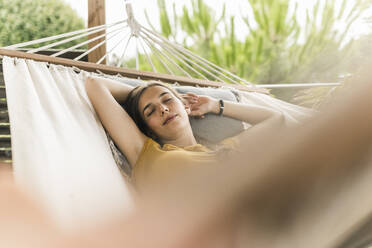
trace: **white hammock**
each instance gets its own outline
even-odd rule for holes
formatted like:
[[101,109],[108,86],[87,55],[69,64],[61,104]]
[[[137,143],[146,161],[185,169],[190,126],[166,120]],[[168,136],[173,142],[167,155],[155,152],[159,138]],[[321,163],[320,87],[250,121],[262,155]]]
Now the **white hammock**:
[[[49,208],[51,214],[61,226],[69,228],[88,226],[102,219],[130,210],[131,201],[125,180],[123,180],[111,154],[105,133],[87,97],[82,81],[88,73],[82,70],[77,74],[74,68],[19,58],[11,58],[7,56],[30,58],[36,60],[45,60],[49,57],[31,54],[105,30],[105,34],[53,54],[50,57],[57,57],[72,50],[103,37],[107,40],[120,35],[124,36],[116,46],[123,45],[123,53],[116,65],[120,65],[125,59],[126,50],[131,39],[136,39],[147,56],[148,62],[156,73],[156,71],[145,44],[159,60],[166,70],[178,81],[183,80],[176,72],[190,78],[192,73],[199,75],[204,81],[209,82],[206,75],[221,83],[213,86],[230,84],[239,85],[241,89],[259,90],[256,86],[168,40],[137,23],[131,13],[131,6],[127,5],[128,19],[117,23],[90,28],[14,45],[0,49],[0,55],[3,55],[3,63],[12,137],[13,164],[15,177],[18,182],[38,195]],[[264,94],[241,91],[242,101],[270,107],[282,112],[290,122],[310,115],[312,111],[279,100]],[[89,63],[74,64],[72,61],[70,65],[102,69],[116,71],[100,64],[113,52],[114,47],[97,61],[95,68]],[[30,50],[26,53],[12,51],[48,41],[57,41],[53,43]],[[79,60],[105,43],[101,42],[73,60]],[[68,60],[55,58],[56,63],[69,64]],[[162,80],[162,74],[145,74]],[[137,72],[130,71],[132,76]],[[117,69],[119,73],[125,69]],[[129,26],[129,32],[124,31]]]

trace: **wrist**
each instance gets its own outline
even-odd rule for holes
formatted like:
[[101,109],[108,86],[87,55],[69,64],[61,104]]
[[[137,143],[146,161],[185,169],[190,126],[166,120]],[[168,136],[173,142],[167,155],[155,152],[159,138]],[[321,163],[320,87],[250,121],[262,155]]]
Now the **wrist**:
[[219,101],[219,111],[218,115],[221,116],[223,115],[224,107],[224,102],[221,98]]
[[212,107],[210,112],[214,114],[217,114],[218,115],[220,111],[220,105],[219,100],[215,99],[213,99],[212,103]]

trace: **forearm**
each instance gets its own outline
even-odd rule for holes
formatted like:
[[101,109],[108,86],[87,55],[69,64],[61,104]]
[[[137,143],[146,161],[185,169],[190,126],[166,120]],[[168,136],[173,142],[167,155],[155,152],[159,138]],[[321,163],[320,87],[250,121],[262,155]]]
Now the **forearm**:
[[[254,105],[245,104],[237,103],[229,101],[224,101],[224,106],[223,115],[246,122],[250,124],[255,125],[264,121],[268,121],[272,119],[276,122],[280,122],[283,118],[283,116],[280,112],[267,108]],[[213,100],[212,109],[212,113],[218,114],[220,110],[219,101],[217,100]]]
[[86,80],[86,87],[88,95],[90,94],[90,91],[99,89],[99,88],[103,89],[107,89],[110,92],[117,102],[122,103],[124,103],[128,95],[133,88],[134,87],[121,83],[120,83],[114,80],[103,78],[91,76],[88,76]]

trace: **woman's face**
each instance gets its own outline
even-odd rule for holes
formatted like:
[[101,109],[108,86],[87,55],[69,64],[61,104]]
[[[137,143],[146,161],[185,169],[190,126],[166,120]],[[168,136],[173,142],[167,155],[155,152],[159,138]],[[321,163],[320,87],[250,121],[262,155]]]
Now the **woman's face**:
[[147,89],[142,95],[139,101],[139,109],[144,120],[150,129],[162,140],[171,140],[177,137],[183,131],[190,126],[188,115],[184,105],[179,98],[178,98],[168,89],[164,87],[160,86],[154,86]]

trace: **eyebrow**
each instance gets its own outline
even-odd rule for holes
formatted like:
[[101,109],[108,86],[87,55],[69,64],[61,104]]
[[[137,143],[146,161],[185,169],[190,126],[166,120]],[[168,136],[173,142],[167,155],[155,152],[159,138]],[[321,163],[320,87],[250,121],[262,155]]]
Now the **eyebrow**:
[[[150,103],[146,105],[143,110],[143,116],[145,111],[145,110],[151,106],[153,104],[151,103]],[[163,92],[159,95],[158,99],[159,98],[160,98],[166,94],[169,94],[169,92],[165,92],[167,91]]]

